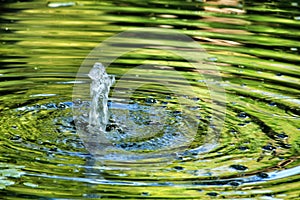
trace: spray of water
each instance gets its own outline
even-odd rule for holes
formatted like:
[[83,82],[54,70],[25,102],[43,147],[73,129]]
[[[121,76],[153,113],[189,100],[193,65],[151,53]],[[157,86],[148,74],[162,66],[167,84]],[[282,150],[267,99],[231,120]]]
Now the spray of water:
[[[141,104],[111,103],[111,110],[109,113],[108,106],[108,96],[110,92],[110,88],[115,82],[115,76],[107,74],[104,66],[100,63],[95,63],[87,75],[91,78],[90,91],[90,101],[87,106],[79,106],[78,109],[80,117],[77,120],[77,129],[89,150],[99,159],[120,160],[131,160],[164,157],[169,159],[170,156],[175,156],[185,152],[194,139],[197,133],[198,121],[195,117],[198,110],[180,111],[176,112],[170,107],[163,107],[146,102]],[[192,152],[205,152],[212,148],[212,143],[202,144],[199,140],[199,147]],[[192,101],[187,101],[181,105],[191,107],[196,106],[198,102]],[[125,74],[122,78],[124,79],[131,74]],[[138,78],[146,80],[148,79],[142,76]],[[115,89],[120,87],[117,82]],[[113,116],[109,116],[111,112]]]
[[109,92],[111,87],[115,81],[115,77],[107,74],[105,70],[105,67],[100,63],[95,63],[93,67],[88,74],[92,81],[90,89],[90,94],[92,99],[90,112],[89,115],[89,124],[98,130],[102,132],[105,132],[106,126],[109,118],[108,107],[107,102],[108,104],[108,98]]

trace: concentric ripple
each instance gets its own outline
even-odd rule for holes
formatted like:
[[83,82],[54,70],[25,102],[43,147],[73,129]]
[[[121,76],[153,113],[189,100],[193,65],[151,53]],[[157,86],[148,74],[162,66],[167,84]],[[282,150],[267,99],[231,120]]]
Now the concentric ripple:
[[[75,2],[38,1],[12,1],[1,2],[1,24],[0,117],[0,198],[9,199],[204,199],[212,198],[239,199],[299,199],[299,193],[300,105],[299,58],[299,3],[286,1],[171,1],[120,1],[116,2],[79,0]],[[75,80],[78,69],[89,52],[102,41],[129,27],[146,27],[178,30],[197,41],[210,54],[204,62],[216,65],[223,81],[203,77],[182,58],[162,49],[148,48],[129,52],[116,59],[107,69],[107,73],[115,76],[119,87],[112,86],[108,104],[111,115],[106,129],[117,150],[122,152],[149,153],[167,151],[170,156],[124,161],[117,159],[99,159],[89,152],[78,132],[73,116],[73,107],[88,108],[91,101],[72,101],[73,84],[81,84],[89,96],[89,82]],[[212,116],[218,117],[222,102],[226,104],[225,120],[218,141],[209,152],[193,151],[210,139],[207,130],[213,129]],[[197,123],[197,134],[189,145],[183,144],[178,130],[188,129],[183,117]],[[226,89],[226,103],[222,97],[214,99],[217,104],[214,108],[207,84],[219,86]],[[125,78],[121,77],[132,69],[146,64],[149,68],[139,68]],[[181,91],[176,93],[163,85],[166,81]],[[178,155],[176,147],[185,146]],[[128,131],[128,127],[134,127],[134,132]],[[179,78],[176,70],[185,79]],[[144,85],[133,90],[135,85]],[[202,70],[200,74],[211,73]]]
[[[145,29],[132,29],[107,39],[89,53],[78,71],[76,79],[79,84],[75,84],[73,94],[73,101],[84,101],[85,107],[78,105],[73,109],[77,130],[90,152],[98,157],[105,157],[105,160],[116,159],[126,161],[133,159],[143,159],[147,157],[168,157],[181,154],[185,151],[192,151],[196,154],[209,151],[217,145],[225,113],[225,93],[221,84],[215,84],[221,82],[220,75],[217,69],[212,64],[208,64],[208,56],[198,43],[178,32],[143,28]],[[109,90],[114,81],[114,76],[106,75],[104,64],[92,61],[101,60],[107,65],[106,70],[115,69],[115,63],[131,54],[133,52],[142,55],[160,54],[168,55],[170,60],[187,60],[181,64],[185,69],[193,73],[182,72],[174,66],[170,65],[167,61],[161,60],[159,64],[151,64],[145,65],[137,63],[131,63],[137,66],[128,68],[125,72],[117,71],[117,80],[111,92],[112,99],[112,105],[119,105],[118,109],[114,108],[111,112],[111,124],[106,129],[105,126],[108,122],[107,102]],[[201,109],[210,117],[206,123],[200,121],[200,105],[196,102],[202,100],[209,110]],[[155,96],[160,96],[163,91],[169,96],[175,98],[175,104],[169,106],[167,101],[157,100]],[[142,97],[144,103],[143,107],[138,103],[124,109],[129,99],[134,100]],[[199,129],[199,123],[206,125],[206,130]],[[195,84],[192,80],[201,80],[203,84]],[[147,90],[151,91],[152,96],[144,96]],[[86,92],[88,87],[91,92]],[[141,62],[147,62],[147,58]],[[87,79],[87,73],[90,80]]]

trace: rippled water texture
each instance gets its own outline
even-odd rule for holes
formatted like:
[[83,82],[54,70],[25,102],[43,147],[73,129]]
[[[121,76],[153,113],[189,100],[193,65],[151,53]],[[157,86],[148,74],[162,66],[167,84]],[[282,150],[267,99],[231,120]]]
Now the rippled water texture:
[[[211,198],[240,199],[298,199],[300,191],[300,164],[299,160],[300,142],[300,91],[299,43],[300,12],[298,0],[239,1],[235,0],[145,1],[128,0],[120,1],[48,1],[37,0],[29,1],[2,0],[0,6],[1,14],[0,125],[0,199],[169,199],[207,199]],[[167,158],[158,156],[134,159],[99,159],[89,151],[79,134],[73,117],[75,108],[88,109],[91,102],[80,98],[73,88],[80,88],[84,94],[89,95],[91,79],[78,79],[80,68],[91,51],[103,41],[130,28],[140,28],[145,27],[159,28],[163,30],[175,30],[193,39],[203,48],[203,64],[217,67],[219,74],[203,69],[199,70],[184,58],[169,51],[171,46],[158,47],[155,42],[142,49],[135,49],[118,57],[106,69],[107,73],[115,76],[115,83],[111,88],[108,104],[110,115],[106,129],[114,146],[124,152],[144,153],[151,154],[159,150],[171,152]],[[226,91],[226,100],[219,90],[213,97],[209,85]],[[211,151],[192,151],[207,143],[211,144]],[[139,41],[129,41],[119,47],[140,46]],[[191,140],[186,137],[195,125],[197,129]],[[189,44],[173,41],[183,49]],[[220,133],[213,135],[215,127],[220,127]],[[161,42],[170,41],[170,37],[161,37]],[[177,154],[177,148],[184,145],[184,150]],[[216,126],[215,121],[222,122],[222,126]]]

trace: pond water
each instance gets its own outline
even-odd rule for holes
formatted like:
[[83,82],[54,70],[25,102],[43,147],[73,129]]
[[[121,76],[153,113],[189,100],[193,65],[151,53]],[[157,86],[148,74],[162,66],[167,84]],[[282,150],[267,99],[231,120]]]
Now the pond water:
[[[204,199],[215,198],[238,199],[300,199],[300,125],[299,121],[300,109],[300,41],[300,1],[270,0],[257,1],[219,0],[201,0],[171,1],[157,0],[139,1],[131,0],[109,1],[104,0],[52,1],[36,0],[28,1],[2,0],[0,7],[1,13],[0,124],[0,199]],[[91,81],[87,75],[88,71],[80,71],[86,63],[91,70],[96,61],[103,63],[108,74],[115,77],[108,100],[109,115],[105,134],[93,142],[93,130],[85,131],[75,120],[79,111],[87,111],[93,105],[89,98]],[[90,60],[94,48],[129,28],[144,28],[143,36],[149,43],[140,46],[141,41],[129,34],[125,44],[116,39],[106,51],[96,51],[99,55]],[[185,35],[201,47],[199,54],[204,65],[212,68],[195,68],[192,61],[185,58],[190,53],[189,44],[185,39],[175,41],[171,31]],[[181,57],[168,49],[180,49],[186,53]],[[131,50],[119,55],[109,64],[109,56],[115,56],[127,48]],[[111,148],[106,148],[104,143],[97,147],[99,140],[110,142]],[[87,113],[102,120],[103,115]],[[197,56],[191,56],[192,60],[198,60]]]

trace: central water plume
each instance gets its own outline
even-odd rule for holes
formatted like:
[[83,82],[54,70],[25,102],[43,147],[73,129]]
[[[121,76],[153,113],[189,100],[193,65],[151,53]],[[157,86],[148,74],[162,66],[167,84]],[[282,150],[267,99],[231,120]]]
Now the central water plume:
[[[199,124],[199,119],[196,117],[199,115],[200,103],[192,92],[188,93],[194,95],[184,95],[179,91],[191,91],[192,87],[189,84],[173,85],[166,82],[160,82],[162,86],[174,92],[171,98],[167,96],[165,100],[161,97],[159,89],[151,96],[145,95],[139,96],[142,89],[153,82],[150,80],[159,80],[163,74],[157,74],[157,70],[150,70],[153,66],[142,66],[132,69],[121,77],[115,85],[112,93],[111,91],[111,98],[115,100],[121,95],[125,94],[122,100],[115,101],[108,104],[110,88],[115,82],[115,76],[107,74],[104,66],[100,63],[95,63],[88,73],[90,94],[85,99],[81,99],[79,104],[74,107],[75,110],[76,128],[87,149],[97,158],[107,160],[121,160],[126,161],[153,158],[165,158],[172,159],[171,157],[186,153],[189,151],[196,153],[204,152],[213,147],[215,143],[206,143],[207,133],[206,123]],[[135,75],[140,69],[147,70],[148,74],[140,74],[137,79]],[[180,73],[173,69],[172,72],[177,77],[182,77]],[[144,87],[137,87],[137,83]],[[123,89],[127,89],[125,93]]]
[[90,88],[90,94],[92,99],[91,103],[91,107],[89,115],[89,125],[90,125],[102,132],[105,132],[109,117],[108,108],[108,98],[109,92],[111,87],[115,81],[115,77],[107,74],[105,70],[105,67],[100,63],[95,63],[95,64],[88,74],[92,81]]

